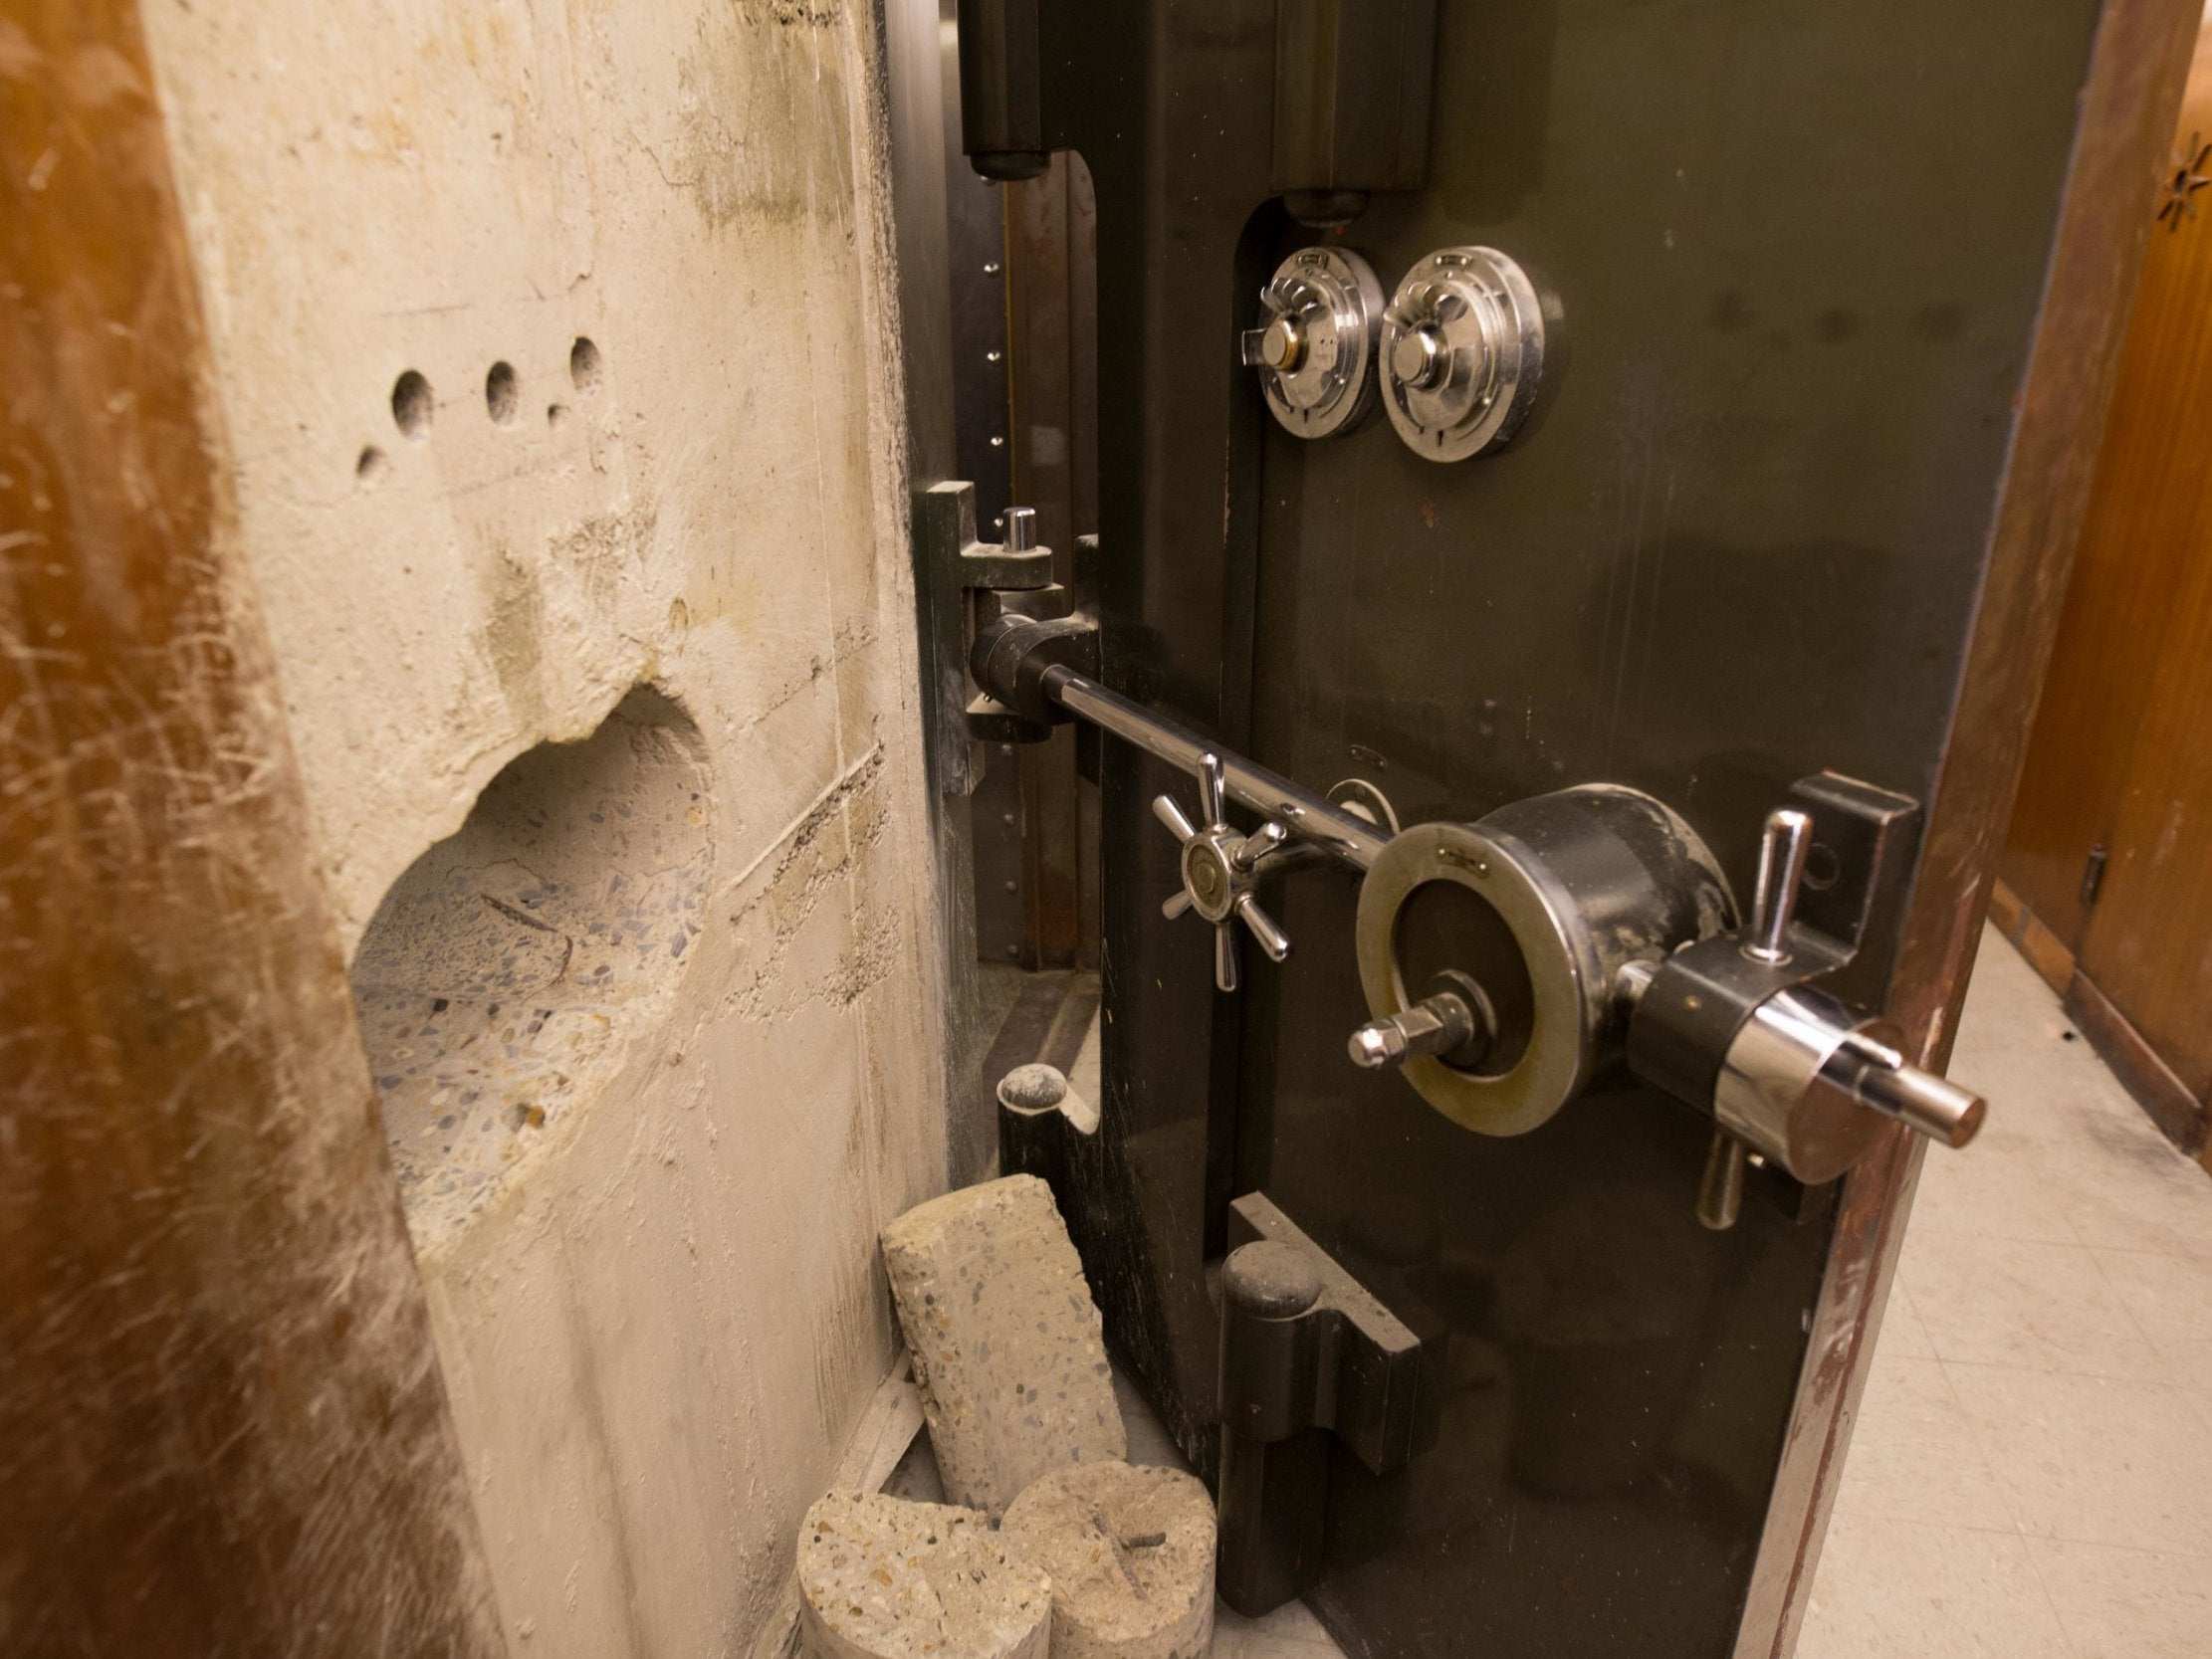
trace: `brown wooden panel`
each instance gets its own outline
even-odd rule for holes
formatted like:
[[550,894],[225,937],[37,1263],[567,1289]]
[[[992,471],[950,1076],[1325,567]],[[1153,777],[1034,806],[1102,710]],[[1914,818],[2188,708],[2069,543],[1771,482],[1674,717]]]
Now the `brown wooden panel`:
[[2029,963],[2055,992],[2064,997],[2071,989],[2077,976],[2075,958],[2066,943],[2022,905],[2021,901],[2001,879],[1992,885],[1987,921],[2020,950]]
[[[2212,1025],[2204,1004],[2212,975],[2212,471],[2204,460],[2212,450],[2212,203],[2193,191],[2164,197],[2165,216],[2153,234],[2110,428],[2101,457],[2096,502],[2062,634],[2066,684],[2054,679],[2038,733],[2039,801],[2060,802],[2086,778],[2110,799],[2101,805],[2108,860],[2097,902],[2080,922],[2076,953],[2081,971],[2167,1071],[2144,1104],[2170,1106],[2174,1081],[2198,1102],[2212,1092]],[[2212,33],[2201,39],[2178,127],[2171,181],[2196,163],[2212,133]],[[2047,837],[2062,816],[2056,804],[2038,815],[2023,811],[2014,826],[2024,868],[2041,873],[2052,862]],[[2075,895],[2023,891],[2029,909],[2063,934],[2082,911]],[[2086,717],[2101,706],[2109,724],[2099,729]],[[2079,713],[2063,700],[2079,691]]]
[[1998,880],[1992,887],[1988,917],[1989,923],[2009,938],[2016,937],[2026,912],[2017,895],[2004,881]]
[[[1088,173],[1078,157],[1062,152],[1039,178],[1004,186],[1008,323],[1012,500],[1036,509],[1039,538],[1054,550],[1056,577],[1071,582],[1076,537],[1096,531],[1095,202]],[[1064,726],[1046,743],[1024,748],[1021,759],[1027,962],[1047,967],[1097,963],[1096,841],[1086,833],[1085,789],[1076,772],[1074,729]]]
[[[2159,1055],[2198,1101],[2212,1094],[2212,1018],[2207,1017],[2208,989],[2212,989],[2212,473],[2201,449],[2186,483],[2177,469],[2170,482],[2195,500],[2199,515],[2179,535],[2183,576],[2174,600],[2167,650],[2161,653],[2133,747],[2111,834],[2109,863],[2078,953],[2082,970]],[[2173,352],[2197,360],[2206,409],[2198,443],[2212,444],[2212,308],[2210,285],[2190,320],[2193,336],[2172,341]],[[2206,253],[2202,277],[2212,286],[2212,219],[2188,229]]]
[[2044,925],[2034,912],[2022,909],[2019,924],[2011,937],[2029,963],[2053,990],[2063,996],[2071,988],[2078,971],[2076,958],[2061,936]]
[[[2080,901],[2085,862],[2094,845],[2112,840],[2137,737],[2158,677],[2153,668],[2171,651],[2192,565],[2202,565],[2202,523],[2212,476],[2203,459],[2212,447],[2212,200],[2168,217],[2150,239],[2065,609],[2003,861],[2004,875],[2028,908],[2070,947],[2080,949],[2089,913]],[[2174,140],[2175,155],[2212,138],[2212,34],[2200,37]]]
[[238,565],[221,439],[208,402],[207,351],[134,0],[17,0],[0,21],[0,353],[7,366],[0,452],[0,1650],[12,1655],[489,1654],[503,1650],[412,1261],[321,886],[265,642]]
[[[1894,978],[1893,1014],[1927,1063],[1947,1058],[2028,743],[2028,719],[2049,664],[2074,548],[2090,498],[2097,437],[2110,400],[2122,333],[2150,222],[2152,173],[2171,128],[2200,12],[2196,0],[2108,0],[2101,14],[2054,255],[1992,539],[1985,583]],[[1847,1177],[1810,1346],[1735,1652],[1737,1659],[1782,1659],[1794,1645],[1895,1264],[1925,1142],[1899,1130]]]
[[2077,973],[2065,989],[2066,1009],[2129,1093],[2164,1134],[2185,1153],[2201,1157],[2207,1153],[2209,1117],[2204,1105],[2086,974]]

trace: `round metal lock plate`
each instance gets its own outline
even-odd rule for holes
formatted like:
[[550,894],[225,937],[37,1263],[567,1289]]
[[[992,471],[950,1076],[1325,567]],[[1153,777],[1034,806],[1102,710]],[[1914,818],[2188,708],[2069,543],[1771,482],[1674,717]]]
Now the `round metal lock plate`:
[[1284,261],[1262,292],[1259,325],[1247,339],[1246,358],[1258,371],[1265,401],[1277,422],[1287,431],[1304,438],[1320,438],[1352,429],[1372,410],[1376,395],[1375,346],[1383,304],[1382,290],[1371,268],[1358,255],[1337,247],[1302,248]]
[[[1486,1074],[1463,1070],[1430,1055],[1409,1056],[1401,1073],[1432,1106],[1466,1129],[1493,1136],[1519,1135],[1539,1127],[1583,1089],[1593,1068],[1588,965],[1576,941],[1577,923],[1538,860],[1512,838],[1495,838],[1472,824],[1436,822],[1414,826],[1393,839],[1370,869],[1360,891],[1355,935],[1358,966],[1370,1011],[1380,1018],[1403,1011],[1422,990],[1407,984],[1399,947],[1400,914],[1423,888],[1438,882],[1465,888],[1497,914],[1530,983],[1527,1039],[1508,1067]],[[1486,964],[1470,963],[1479,978]]]
[[1525,417],[1540,385],[1546,329],[1535,288],[1518,265],[1497,250],[1463,246],[1431,253],[1410,270],[1384,313],[1380,346],[1385,406],[1392,424],[1413,452],[1436,462],[1457,461],[1506,443]]
[[1626,961],[1658,959],[1681,943],[1715,934],[1729,925],[1733,908],[1713,856],[1689,825],[1659,801],[1625,786],[1585,785],[1508,804],[1473,824],[1435,822],[1413,826],[1388,842],[1362,882],[1355,924],[1355,953],[1371,1018],[1390,1019],[1433,988],[1435,970],[1447,967],[1471,979],[1490,1008],[1491,1039],[1478,1060],[1463,1068],[1429,1055],[1409,1055],[1400,1073],[1435,1109],[1469,1130],[1498,1137],[1538,1128],[1584,1090],[1619,1051],[1625,1024],[1614,986]]

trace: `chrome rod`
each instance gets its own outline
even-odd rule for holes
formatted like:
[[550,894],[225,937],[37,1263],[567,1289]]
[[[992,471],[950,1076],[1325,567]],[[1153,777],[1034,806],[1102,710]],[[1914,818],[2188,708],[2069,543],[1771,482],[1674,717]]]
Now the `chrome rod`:
[[1291,836],[1311,843],[1364,871],[1378,858],[1388,839],[1377,828],[1280,775],[1255,764],[1062,666],[1046,669],[1040,683],[1045,695],[1064,709],[1195,777],[1200,775],[1205,755],[1218,756],[1228,797],[1282,824]]

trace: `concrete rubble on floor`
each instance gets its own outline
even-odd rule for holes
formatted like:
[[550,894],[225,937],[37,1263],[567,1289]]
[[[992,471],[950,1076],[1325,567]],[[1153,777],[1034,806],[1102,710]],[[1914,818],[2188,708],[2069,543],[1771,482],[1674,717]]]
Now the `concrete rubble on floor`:
[[1183,1468],[1133,1467],[1096,1308],[1048,1187],[1031,1176],[1013,1176],[948,1194],[911,1210],[882,1230],[883,1254],[929,1431],[887,1480],[872,1453],[869,1486],[834,1488],[808,1512],[797,1549],[795,1635],[811,1659],[1200,1659],[1211,1651],[1215,1621],[1216,1518],[1206,1487]]
[[1175,1469],[1096,1461],[1072,1465],[1040,1477],[1007,1509],[1000,1532],[1010,1553],[1048,1571],[1052,1585],[1051,1659],[1192,1659],[1210,1651],[1215,1607],[1216,1517],[1212,1499],[1198,1478]]
[[1048,1186],[1033,1176],[1015,1175],[946,1194],[906,1212],[882,1230],[883,1255],[947,1495],[953,1502],[997,1515],[1039,1476],[1068,1463],[1122,1459],[1128,1450],[1096,1308]]
[[802,1524],[797,1554],[803,1651],[812,1659],[1046,1659],[1054,1603],[1047,1573],[1015,1555],[980,1512],[850,1490],[833,1490],[810,1508]]

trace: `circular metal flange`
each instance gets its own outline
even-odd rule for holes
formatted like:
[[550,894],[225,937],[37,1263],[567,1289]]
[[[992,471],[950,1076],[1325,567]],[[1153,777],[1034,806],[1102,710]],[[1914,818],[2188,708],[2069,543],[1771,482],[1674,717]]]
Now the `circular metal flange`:
[[1353,429],[1372,410],[1376,395],[1375,345],[1383,304],[1382,289],[1371,268],[1360,256],[1338,247],[1311,247],[1297,251],[1282,263],[1261,293],[1260,326],[1245,338],[1245,360],[1258,370],[1264,399],[1278,424],[1296,436],[1316,439]]
[[1538,390],[1544,360],[1545,325],[1536,290],[1516,262],[1492,248],[1464,247],[1435,251],[1416,264],[1399,286],[1383,317],[1380,349],[1385,408],[1393,425],[1414,453],[1437,462],[1458,461],[1506,443],[1525,417]]
[[[1429,1055],[1409,1055],[1400,1071],[1430,1105],[1466,1129],[1508,1137],[1536,1129],[1584,1090],[1620,1047],[1624,1019],[1613,988],[1628,960],[1660,958],[1678,945],[1719,933],[1732,922],[1733,906],[1715,860],[1692,829],[1661,803],[1633,789],[1592,784],[1514,803],[1473,824],[1438,822],[1414,826],[1390,841],[1367,874],[1359,898],[1354,946],[1371,1016],[1386,1020],[1407,1008],[1440,967],[1472,977],[1495,1005],[1496,1030],[1480,1064],[1465,1069]],[[1410,961],[1406,926],[1410,908],[1436,883],[1462,889],[1479,901],[1441,961]]]

